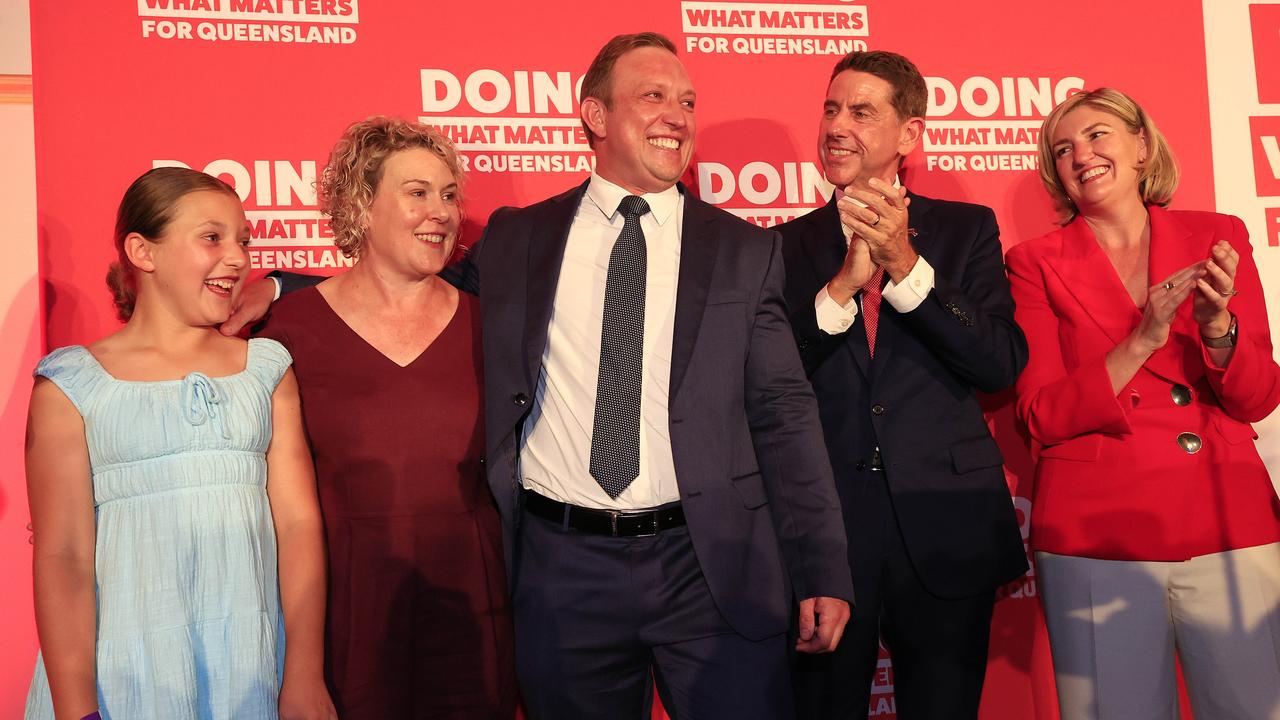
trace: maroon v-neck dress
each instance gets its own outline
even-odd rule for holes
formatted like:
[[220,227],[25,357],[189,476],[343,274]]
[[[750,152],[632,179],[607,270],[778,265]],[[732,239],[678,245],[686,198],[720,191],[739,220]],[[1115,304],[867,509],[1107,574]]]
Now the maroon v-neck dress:
[[512,718],[516,699],[510,614],[501,553],[500,521],[483,475],[482,373],[478,302],[462,293],[456,313],[439,337],[412,363],[402,368],[367,343],[336,315],[315,287],[293,293],[277,302],[263,333],[288,347],[300,389],[303,416],[313,452],[330,558],[325,670],[338,712],[344,720],[404,718]]

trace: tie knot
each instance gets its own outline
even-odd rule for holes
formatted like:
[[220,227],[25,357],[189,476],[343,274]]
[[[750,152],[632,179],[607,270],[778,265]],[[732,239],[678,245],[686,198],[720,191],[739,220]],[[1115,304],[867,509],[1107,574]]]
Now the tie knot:
[[648,204],[642,197],[630,195],[621,200],[618,210],[626,217],[630,217],[641,216],[649,212],[650,209]]

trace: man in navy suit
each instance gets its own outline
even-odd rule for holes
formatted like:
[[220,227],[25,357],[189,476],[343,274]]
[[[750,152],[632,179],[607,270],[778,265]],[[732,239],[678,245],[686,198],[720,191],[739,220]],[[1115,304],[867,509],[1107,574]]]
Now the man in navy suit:
[[527,708],[532,718],[636,718],[642,712],[651,672],[665,704],[678,717],[778,720],[792,715],[787,639],[792,613],[799,603],[799,651],[818,654],[837,646],[852,598],[844,529],[811,389],[804,375],[785,312],[780,237],[701,202],[676,183],[693,156],[696,94],[670,40],[652,33],[617,36],[602,49],[583,79],[581,113],[598,165],[585,184],[527,208],[497,210],[461,271],[460,286],[480,293],[483,312],[488,478],[503,517],[512,579],[518,672]]
[[865,719],[881,633],[892,656],[899,718],[976,718],[985,671],[989,630],[996,587],[1025,573],[1027,563],[998,448],[988,431],[974,391],[995,392],[1010,386],[1027,361],[1027,344],[1015,322],[995,218],[990,208],[917,196],[899,186],[897,170],[922,136],[927,97],[926,84],[913,63],[898,54],[880,51],[851,53],[835,65],[824,102],[817,147],[827,178],[837,189],[828,205],[777,228],[785,238],[786,296],[801,357],[814,388],[849,535],[849,560],[858,602],[843,641],[833,654],[798,657],[794,677],[798,713],[802,718]]

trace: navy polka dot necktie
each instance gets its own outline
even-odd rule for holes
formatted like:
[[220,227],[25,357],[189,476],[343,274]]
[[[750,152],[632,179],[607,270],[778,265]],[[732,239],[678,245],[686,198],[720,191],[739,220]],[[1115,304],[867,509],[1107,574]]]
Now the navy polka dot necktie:
[[643,198],[629,195],[621,201],[618,210],[624,217],[624,226],[610,254],[604,300],[599,369],[590,456],[590,473],[611,498],[616,498],[638,477],[642,368],[647,249],[639,218],[651,210]]

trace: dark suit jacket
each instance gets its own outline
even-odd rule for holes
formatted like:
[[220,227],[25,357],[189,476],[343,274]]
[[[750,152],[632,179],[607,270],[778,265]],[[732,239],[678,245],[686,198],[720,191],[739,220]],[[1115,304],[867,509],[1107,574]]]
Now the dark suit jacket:
[[[874,361],[870,358],[861,315],[844,334],[828,335],[817,328],[814,296],[839,270],[846,250],[834,202],[776,228],[785,237],[786,297],[805,369],[817,395],[827,445],[848,525],[860,522],[854,497],[867,476],[861,467],[879,446],[895,511],[913,566],[927,590],[941,597],[959,598],[985,592],[1027,571],[1026,557],[1003,471],[1001,453],[989,432],[974,391],[995,392],[1012,385],[1028,359],[1027,341],[1013,320],[1013,304],[1004,270],[996,220],[990,208],[911,195],[909,213],[915,249],[935,270],[935,287],[916,310],[900,315],[887,300],[882,303]],[[858,547],[850,546],[850,563],[858,561]]]
[[[796,352],[782,297],[784,278],[779,235],[750,225],[702,202],[680,188],[685,195],[671,368],[669,427],[680,494],[694,548],[716,605],[736,632],[755,640],[787,630],[794,597],[830,596],[853,600],[850,572],[845,562],[846,538],[812,393]],[[493,213],[482,239],[452,276],[461,288],[480,293],[483,317],[488,478],[505,523],[509,564],[518,561],[512,550],[520,515],[518,458],[522,426],[533,405],[561,262],[571,222],[585,190],[583,186],[523,209],[503,208]]]

